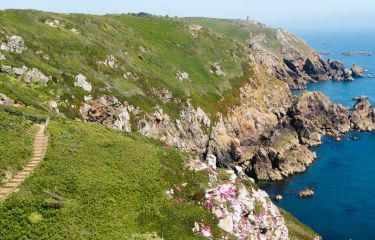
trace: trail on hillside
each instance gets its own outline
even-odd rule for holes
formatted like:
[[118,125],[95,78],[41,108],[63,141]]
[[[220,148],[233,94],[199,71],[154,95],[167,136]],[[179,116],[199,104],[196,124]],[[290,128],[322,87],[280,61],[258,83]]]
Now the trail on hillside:
[[24,167],[21,171],[20,171],[11,179],[0,188],[0,201],[4,200],[12,194],[22,183],[34,170],[39,164],[43,159],[47,149],[48,137],[45,133],[46,125],[48,124],[42,125],[44,124],[37,124],[38,130],[35,137],[33,149],[34,149],[33,157],[31,159]]

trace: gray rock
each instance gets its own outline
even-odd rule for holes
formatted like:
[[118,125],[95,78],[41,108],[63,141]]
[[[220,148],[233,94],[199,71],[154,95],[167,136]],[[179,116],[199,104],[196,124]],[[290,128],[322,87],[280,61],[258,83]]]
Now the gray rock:
[[118,62],[115,57],[111,54],[107,55],[105,60],[104,61],[100,61],[97,63],[104,65],[113,69],[116,68],[120,67],[119,66]]
[[88,82],[86,77],[84,75],[80,74],[75,77],[75,81],[74,85],[80,87],[84,89],[85,91],[90,92],[92,91],[92,87],[91,83]]
[[226,74],[221,68],[219,64],[219,63],[216,62],[216,63],[211,64],[211,69],[212,73],[216,74],[218,76],[226,76]]
[[176,73],[175,72],[175,77],[181,81],[187,80],[191,77],[190,76],[187,72],[179,71]]
[[313,189],[309,188],[305,188],[305,189],[301,191],[298,193],[299,197],[304,198],[313,197],[311,196],[315,195],[315,191]]
[[15,104],[15,101],[14,101],[4,94],[0,93],[0,105],[7,106],[11,106]]
[[5,55],[0,52],[0,61],[5,60],[6,60],[6,59]]
[[0,49],[4,51],[14,52],[19,53],[21,53],[26,49],[24,41],[22,37],[18,36],[7,36],[7,42],[2,42],[0,46]]
[[371,104],[367,97],[362,97],[360,98],[359,98],[354,106],[350,119],[351,121],[352,127],[354,130],[365,131],[371,131],[375,130],[375,110]]
[[29,69],[25,66],[19,67],[21,68],[9,66],[2,66],[0,70],[0,71],[16,77],[25,82],[26,83],[39,83],[45,86],[49,83],[48,82],[53,78],[50,76],[46,77],[48,76],[45,75],[39,70],[35,68]]

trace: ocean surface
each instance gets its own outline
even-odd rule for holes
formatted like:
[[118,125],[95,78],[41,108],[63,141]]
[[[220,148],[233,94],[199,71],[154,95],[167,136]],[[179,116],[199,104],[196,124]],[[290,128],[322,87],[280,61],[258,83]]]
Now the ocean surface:
[[[341,142],[328,137],[323,138],[324,144],[314,149],[317,153],[318,159],[307,172],[290,178],[282,182],[263,187],[272,196],[283,194],[283,200],[275,203],[290,212],[301,221],[310,226],[316,231],[322,235],[324,240],[338,240],[345,239],[360,240],[375,239],[375,133],[349,133]],[[328,51],[332,54],[324,57],[340,60],[347,68],[356,63],[369,70],[366,74],[375,74],[375,56],[345,56],[341,54],[345,51],[375,51],[375,32],[361,32],[331,33],[296,33],[316,50]],[[357,96],[366,95],[375,104],[375,78],[361,78],[351,82],[338,82],[330,81],[307,85],[310,91],[321,91],[334,101],[349,107],[353,106],[352,98]],[[296,193],[306,187],[312,187],[317,191],[314,197],[307,199],[300,199]],[[356,136],[360,138],[356,141],[351,140],[348,136]]]

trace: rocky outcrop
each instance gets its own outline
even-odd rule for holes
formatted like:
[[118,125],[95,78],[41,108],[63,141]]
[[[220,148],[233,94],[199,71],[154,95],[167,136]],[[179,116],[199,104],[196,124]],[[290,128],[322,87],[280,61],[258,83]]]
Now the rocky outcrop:
[[93,100],[91,97],[87,97],[84,102],[80,108],[80,113],[84,121],[89,122],[96,122],[108,127],[115,129],[124,131],[129,132],[131,131],[130,116],[127,107],[123,103],[119,102],[117,98],[110,96],[105,95]]
[[[278,49],[273,45],[269,45],[269,40],[265,34],[253,34],[248,41],[248,45],[254,54],[257,61],[267,67],[269,74],[271,74],[277,78],[286,82],[291,89],[304,89],[307,82],[311,82],[331,80],[340,81],[352,81],[354,76],[361,76],[360,72],[360,68],[345,68],[341,62],[330,59],[326,61],[316,52],[311,49],[300,39],[282,29],[275,29],[275,38],[282,48]],[[268,32],[272,32],[269,28]]]
[[181,81],[188,80],[189,80],[190,76],[189,73],[181,71],[179,71],[175,73],[175,77]]
[[367,97],[362,97],[360,98],[359,98],[354,106],[351,116],[350,120],[351,120],[352,127],[354,130],[363,131],[371,131],[375,130],[375,110]]
[[186,107],[180,113],[179,119],[173,119],[159,107],[155,107],[155,112],[149,114],[138,122],[138,131],[146,136],[156,138],[161,140],[169,146],[173,146],[181,150],[195,152],[202,157],[205,152],[209,137],[204,129],[210,128],[210,120],[206,113],[200,108],[195,109],[189,102]]
[[6,59],[5,55],[0,52],[0,61],[6,60]]
[[117,59],[111,54],[107,55],[105,60],[97,62],[100,63],[98,64],[104,65],[110,68],[115,69],[113,68],[118,68],[119,66]]
[[9,66],[1,66],[0,71],[16,77],[25,82],[26,83],[38,83],[46,86],[48,83],[52,78],[53,77],[49,76],[44,75],[41,71],[35,68],[29,69],[29,68],[25,66],[19,67],[21,68]]
[[218,76],[225,76],[226,74],[222,69],[220,65],[218,65],[220,64],[216,62],[212,64],[211,65],[211,70],[210,68],[211,73],[213,73]]
[[189,33],[195,38],[197,38],[198,37],[200,32],[203,28],[202,26],[194,24],[188,26],[189,30]]
[[325,95],[319,92],[306,92],[300,96],[295,104],[289,111],[289,115],[291,118],[291,123],[298,133],[301,142],[309,146],[316,146],[321,144],[321,135],[329,135],[339,137],[350,130],[349,109],[343,107],[343,106],[335,104],[328,99]]
[[75,77],[75,81],[74,85],[80,87],[85,90],[85,91],[90,92],[92,91],[92,87],[91,83],[88,82],[86,76],[85,76],[81,74],[80,74]]
[[18,53],[22,53],[26,48],[23,38],[19,36],[7,36],[7,42],[2,42],[0,46],[0,50],[12,52]]
[[45,24],[51,27],[55,28],[60,27],[64,27],[65,25],[61,23],[61,21],[57,19],[47,19],[46,21],[45,19]]
[[315,191],[311,188],[305,188],[305,189],[299,192],[298,195],[300,198],[304,198],[313,197],[311,196],[315,195]]
[[365,69],[364,69],[358,65],[356,64],[354,64],[351,68],[352,74],[353,76],[358,77],[364,77],[364,75]]

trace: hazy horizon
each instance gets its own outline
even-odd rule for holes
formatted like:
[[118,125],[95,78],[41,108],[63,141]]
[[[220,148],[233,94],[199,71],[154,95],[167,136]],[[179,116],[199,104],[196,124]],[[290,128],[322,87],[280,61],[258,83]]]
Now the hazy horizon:
[[306,2],[302,4],[297,0],[287,0],[280,2],[275,2],[271,0],[266,0],[259,2],[244,0],[234,0],[230,1],[218,0],[214,1],[210,0],[202,1],[195,0],[185,1],[161,0],[157,2],[149,2],[145,0],[138,0],[136,3],[130,0],[126,0],[119,2],[115,0],[108,0],[104,2],[96,0],[92,1],[87,0],[75,1],[68,0],[63,2],[58,2],[46,0],[33,0],[35,1],[24,0],[12,1],[0,1],[0,9],[31,9],[54,12],[70,13],[106,14],[115,13],[146,12],[157,15],[165,15],[183,17],[203,17],[237,19],[244,19],[248,16],[252,19],[259,21],[273,27],[281,27],[293,31],[318,30],[352,30],[356,29],[369,30],[375,29],[373,22],[375,22],[375,17],[373,11],[375,8],[375,1],[365,0],[357,0],[355,4],[344,4],[339,0],[317,0],[313,2]]

